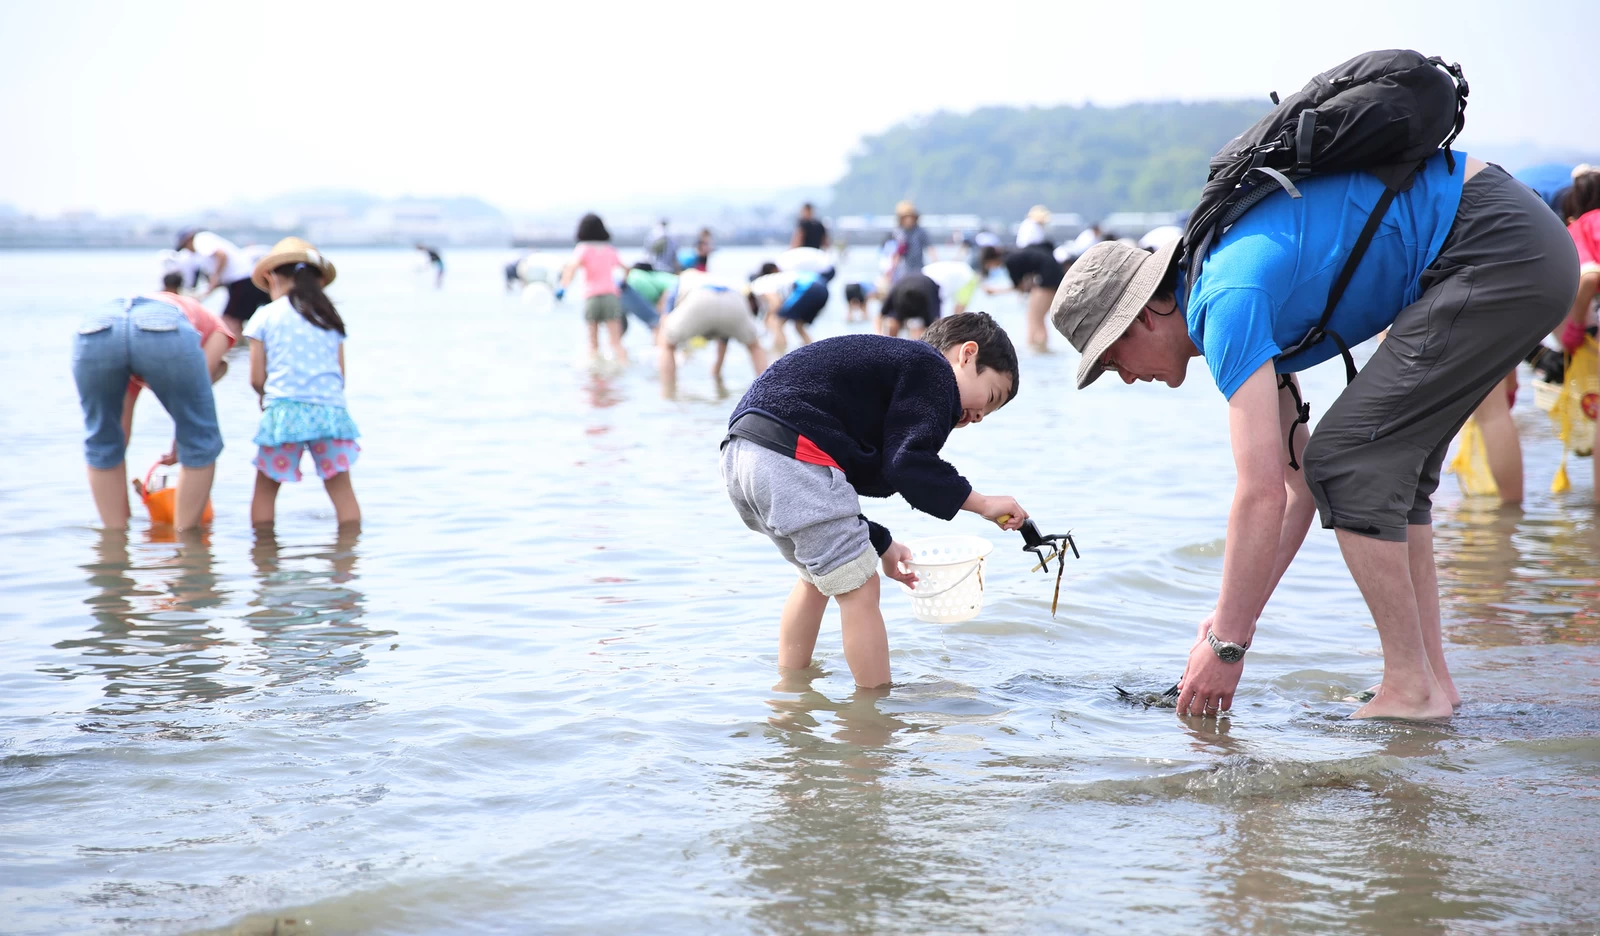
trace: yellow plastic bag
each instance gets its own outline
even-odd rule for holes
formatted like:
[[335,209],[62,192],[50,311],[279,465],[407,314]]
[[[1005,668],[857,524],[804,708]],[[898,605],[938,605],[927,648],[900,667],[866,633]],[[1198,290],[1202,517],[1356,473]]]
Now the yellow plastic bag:
[[1562,391],[1551,411],[1563,448],[1561,463],[1551,485],[1551,493],[1563,493],[1571,488],[1566,468],[1569,453],[1581,457],[1592,456],[1597,412],[1600,408],[1600,350],[1594,338],[1590,337],[1568,358]]
[[[1488,462],[1486,445],[1481,429],[1474,418],[1469,418],[1458,435],[1459,445],[1456,456],[1446,469],[1457,476],[1463,494],[1469,496],[1498,496],[1499,492]],[[1493,392],[1500,392],[1498,386]]]

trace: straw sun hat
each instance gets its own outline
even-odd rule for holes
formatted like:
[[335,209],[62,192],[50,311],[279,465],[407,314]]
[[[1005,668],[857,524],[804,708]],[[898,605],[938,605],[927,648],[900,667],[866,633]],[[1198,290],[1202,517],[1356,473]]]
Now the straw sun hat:
[[895,212],[896,217],[913,216],[918,216],[918,212],[914,204],[908,200],[902,200],[896,205]]
[[336,278],[336,267],[309,243],[299,238],[290,236],[281,240],[272,247],[268,254],[256,263],[251,279],[256,286],[264,291],[269,290],[267,273],[283,265],[303,262],[321,271],[324,288]]
[[1031,220],[1037,223],[1046,225],[1050,223],[1051,219],[1051,213],[1044,205],[1034,205],[1028,212],[1026,217]]

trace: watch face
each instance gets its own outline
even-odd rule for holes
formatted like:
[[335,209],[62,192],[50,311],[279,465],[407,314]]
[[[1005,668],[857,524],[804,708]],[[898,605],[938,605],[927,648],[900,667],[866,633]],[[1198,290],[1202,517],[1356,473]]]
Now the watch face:
[[1237,644],[1221,641],[1212,633],[1208,633],[1207,638],[1209,644],[1220,660],[1226,663],[1235,663],[1242,660],[1246,648]]

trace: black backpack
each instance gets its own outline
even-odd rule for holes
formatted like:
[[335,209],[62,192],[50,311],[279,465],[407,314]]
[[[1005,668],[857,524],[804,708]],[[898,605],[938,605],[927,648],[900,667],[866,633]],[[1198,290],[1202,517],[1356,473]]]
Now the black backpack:
[[1469,88],[1460,67],[1406,49],[1365,53],[1313,78],[1301,91],[1281,101],[1273,92],[1274,110],[1222,148],[1211,160],[1208,180],[1185,228],[1180,267],[1186,271],[1190,298],[1207,254],[1220,236],[1251,207],[1280,187],[1299,198],[1294,182],[1315,175],[1362,170],[1374,174],[1386,186],[1335,281],[1318,325],[1280,356],[1288,357],[1330,338],[1339,346],[1349,382],[1357,372],[1346,341],[1327,327],[1334,310],[1395,195],[1408,189],[1423,164],[1443,147],[1452,173],[1456,163],[1449,147],[1462,130]]

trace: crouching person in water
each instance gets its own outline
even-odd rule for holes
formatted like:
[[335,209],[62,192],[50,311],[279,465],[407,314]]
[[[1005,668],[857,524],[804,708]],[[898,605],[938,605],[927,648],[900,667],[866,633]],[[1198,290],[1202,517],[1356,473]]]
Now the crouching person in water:
[[779,666],[808,668],[828,600],[839,602],[845,658],[858,686],[873,688],[890,682],[887,636],[879,604],[878,565],[888,577],[912,585],[916,576],[900,568],[911,552],[862,515],[858,494],[883,498],[898,492],[915,508],[947,521],[965,509],[1016,530],[1028,515],[1012,497],[981,495],[938,453],[953,429],[977,423],[1015,397],[1018,384],[1017,354],[1006,334],[987,313],[973,313],[933,324],[920,343],[873,335],[840,336],[805,346],[779,359],[757,379],[735,409],[722,447],[721,468],[730,498],[747,526],[768,536],[800,574],[780,617]]
[[335,279],[335,266],[305,241],[292,237],[283,239],[257,264],[252,278],[272,299],[247,324],[244,334],[250,341],[251,384],[261,398],[263,414],[254,442],[260,447],[253,463],[258,470],[251,510],[252,525],[260,526],[274,523],[276,498],[282,483],[301,481],[300,462],[307,450],[333,504],[339,526],[360,524],[361,516],[349,473],[359,454],[358,431],[347,412],[345,399],[344,322],[323,289]]
[[1340,354],[1332,338],[1286,355],[1319,321],[1341,264],[1385,189],[1370,173],[1331,174],[1300,181],[1298,200],[1280,189],[1250,210],[1217,240],[1190,293],[1177,275],[1175,243],[1152,254],[1111,241],[1091,246],[1066,275],[1054,299],[1052,323],[1083,354],[1076,379],[1080,390],[1108,370],[1127,382],[1157,380],[1179,387],[1192,357],[1202,356],[1227,402],[1237,485],[1229,517],[1220,595],[1215,610],[1199,624],[1176,707],[1181,715],[1213,713],[1230,708],[1260,613],[1305,538],[1314,510],[1331,529],[1377,626],[1385,660],[1381,685],[1354,717],[1432,718],[1449,716],[1460,699],[1443,657],[1430,505],[1448,444],[1475,407],[1560,319],[1572,302],[1579,265],[1559,222],[1532,192],[1494,165],[1440,153],[1393,200],[1334,311],[1327,329],[1354,346],[1388,328],[1388,336],[1328,410],[1307,444],[1294,373]]
[[766,368],[766,360],[742,284],[723,282],[692,268],[685,271],[661,298],[662,309],[670,309],[657,329],[658,364],[663,396],[670,398],[676,394],[676,349],[694,337],[703,337],[718,344],[711,374],[721,393],[722,369],[730,340],[737,340],[749,350],[753,371],[758,375]]

